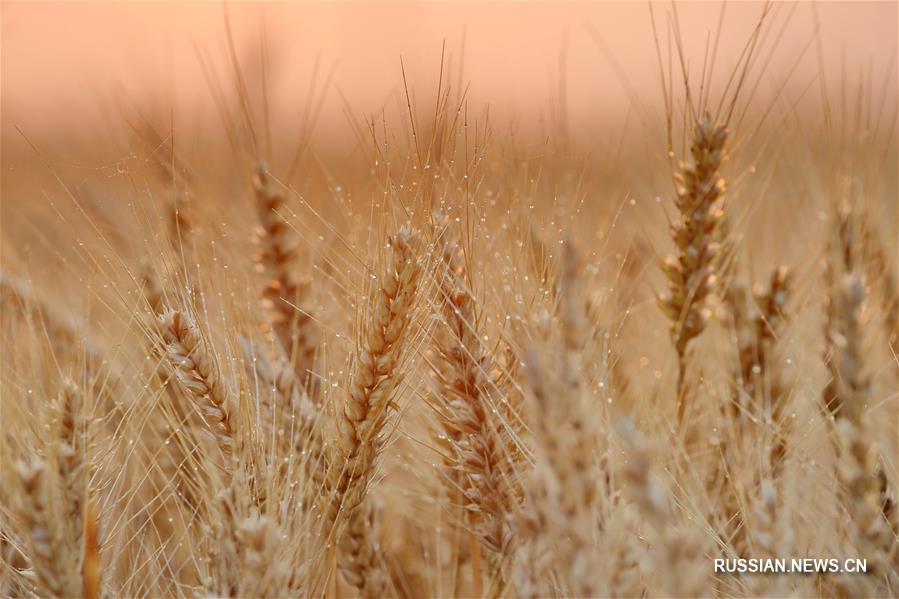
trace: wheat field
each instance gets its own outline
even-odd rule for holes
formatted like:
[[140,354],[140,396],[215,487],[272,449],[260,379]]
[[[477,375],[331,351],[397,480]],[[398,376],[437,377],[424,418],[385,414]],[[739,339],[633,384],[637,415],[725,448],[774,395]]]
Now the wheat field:
[[[684,41],[676,4],[651,4],[641,18],[652,40],[654,96],[636,92],[626,116],[597,135],[567,118],[563,77],[538,127],[504,120],[502,107],[477,102],[453,45],[436,39],[432,72],[414,77],[397,60],[395,92],[384,109],[360,114],[318,74],[294,82],[307,90],[291,111],[275,110],[268,97],[269,42],[243,48],[226,9],[216,27],[227,44],[183,58],[201,63],[212,128],[191,129],[159,98],[120,96],[86,142],[4,123],[0,357],[0,595],[14,597],[891,597],[899,595],[899,331],[895,55],[885,70],[824,64],[825,37],[794,34],[796,4],[752,4],[753,21],[738,35],[728,33],[719,5],[702,6],[708,38]],[[715,564],[767,564],[804,559],[833,560],[834,569],[816,572],[735,571]],[[312,134],[321,106],[343,102],[349,136]],[[778,56],[813,66],[811,78],[771,66]],[[717,62],[720,35],[736,49]],[[628,69],[606,86],[628,88]],[[845,570],[864,559],[864,574]]]

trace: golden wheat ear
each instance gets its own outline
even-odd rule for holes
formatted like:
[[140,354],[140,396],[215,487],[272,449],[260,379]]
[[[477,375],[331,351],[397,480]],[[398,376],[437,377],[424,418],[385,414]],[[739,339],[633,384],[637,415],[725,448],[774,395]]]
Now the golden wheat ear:
[[[431,363],[435,384],[431,405],[436,414],[438,429],[435,434],[435,443],[444,450],[444,481],[448,495],[457,499],[464,507],[466,523],[459,525],[468,528],[481,544],[473,547],[475,570],[479,564],[481,551],[486,551],[492,580],[501,581],[505,557],[511,554],[515,536],[512,516],[517,508],[519,492],[516,460],[519,453],[501,409],[508,411],[511,402],[505,388],[494,384],[491,377],[493,357],[482,342],[482,324],[477,315],[477,304],[469,284],[469,274],[458,234],[445,216],[437,216],[434,232],[439,259],[436,292],[432,305],[438,323],[433,335],[434,359]],[[480,585],[480,575],[475,571],[476,585]]]
[[160,332],[167,358],[175,371],[175,377],[180,386],[197,401],[196,406],[207,423],[228,463],[235,449],[235,440],[231,414],[232,406],[229,392],[221,377],[217,363],[195,323],[186,313],[176,310],[168,310],[159,317]]
[[33,573],[37,595],[58,598],[80,596],[82,592],[82,575],[80,566],[81,544],[70,535],[68,517],[61,496],[65,492],[57,484],[61,482],[53,475],[46,461],[38,457],[28,460],[19,460],[14,467],[20,492],[18,514],[27,541],[26,551]]
[[705,559],[703,547],[704,541],[693,529],[678,521],[675,503],[655,464],[657,460],[652,449],[642,435],[629,420],[621,420],[618,425],[618,432],[624,443],[627,456],[622,465],[619,474],[626,485],[629,497],[634,501],[654,540],[649,550],[651,565],[659,572],[656,581],[665,596],[676,597],[697,597],[710,595],[710,582],[701,569]]
[[679,423],[683,423],[687,407],[688,386],[686,381],[688,361],[687,350],[691,341],[704,331],[706,324],[706,300],[715,285],[715,269],[719,251],[716,230],[723,218],[722,206],[725,182],[719,171],[725,156],[726,126],[715,124],[707,114],[694,128],[691,149],[691,162],[682,164],[675,178],[676,188],[675,205],[679,214],[669,228],[676,247],[676,254],[665,259],[662,268],[667,280],[667,292],[658,295],[657,302],[662,311],[671,322],[670,329],[678,360],[677,388],[677,418]]
[[285,533],[277,526],[272,517],[260,514],[254,507],[247,517],[239,519],[235,524],[235,538],[240,548],[237,568],[239,572],[239,597],[285,597],[291,595],[289,567],[284,555],[279,555],[279,549],[283,549]]
[[292,482],[301,477],[303,488],[299,491],[304,509],[309,507],[317,496],[323,481],[324,440],[322,430],[323,410],[309,399],[307,392],[297,381],[293,366],[283,355],[272,361],[261,348],[244,339],[242,343],[246,363],[250,366],[248,376],[258,379],[259,390],[258,395],[259,429],[257,436],[263,449],[262,453],[272,469],[270,475],[275,477],[275,487],[283,486],[282,491],[289,497],[294,493]]
[[862,251],[865,257],[863,261],[867,278],[879,292],[883,327],[889,346],[895,350],[899,350],[899,286],[897,286],[897,268],[895,252],[892,261],[882,238],[876,228],[875,224],[867,214],[861,214],[859,220]]
[[[834,418],[832,435],[837,456],[835,477],[841,488],[840,498],[851,517],[850,536],[857,550],[871,561],[873,572],[885,582],[896,577],[894,563],[896,540],[888,521],[883,518],[881,502],[881,483],[877,474],[877,455],[870,431],[871,403],[874,380],[870,359],[871,339],[868,289],[863,278],[864,257],[859,216],[847,206],[838,209],[834,217],[826,270],[825,335],[828,345],[824,358],[830,377],[822,397],[826,412]],[[877,587],[866,580],[841,578],[835,582],[842,591],[852,594],[869,594]]]
[[266,274],[267,280],[262,292],[263,304],[268,313],[272,330],[285,355],[289,357],[294,367],[296,377],[302,386],[307,387],[311,384],[318,339],[315,322],[310,314],[300,307],[310,290],[309,282],[300,280],[298,275],[300,258],[294,233],[284,219],[286,200],[284,191],[277,188],[264,164],[259,164],[252,181],[256,197],[260,228],[257,236],[258,246],[257,265]]
[[[518,579],[525,581],[518,590],[542,597],[552,591],[550,581],[557,579],[565,593],[581,597],[594,596],[604,588],[599,571],[589,565],[596,559],[594,533],[599,525],[597,518],[600,469],[594,461],[602,428],[601,413],[593,402],[584,369],[584,342],[590,329],[581,261],[570,241],[565,243],[558,281],[559,318],[557,340],[551,347],[529,349],[523,369],[531,405],[531,427],[536,443],[536,464],[525,487],[527,502],[522,508],[521,553],[529,559],[517,569]],[[559,544],[558,539],[566,539],[566,543]]]
[[405,226],[390,238],[387,262],[376,281],[358,339],[358,349],[344,402],[337,415],[337,437],[327,467],[321,504],[325,536],[340,550],[337,566],[344,580],[364,597],[380,596],[387,581],[374,537],[368,528],[372,514],[368,494],[386,438],[385,431],[397,407],[396,392],[404,376],[403,367],[412,336],[410,329],[417,303],[418,288],[423,270],[418,237],[409,226]]

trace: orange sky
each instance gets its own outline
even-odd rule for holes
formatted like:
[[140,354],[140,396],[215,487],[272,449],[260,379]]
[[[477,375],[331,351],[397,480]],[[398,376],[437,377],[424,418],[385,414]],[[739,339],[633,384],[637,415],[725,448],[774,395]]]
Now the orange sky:
[[[340,90],[358,115],[376,112],[383,103],[395,104],[401,82],[400,55],[417,98],[428,102],[435,84],[443,39],[457,67],[464,39],[464,81],[471,83],[471,99],[527,120],[546,110],[557,91],[561,49],[566,46],[567,106],[571,123],[620,114],[634,97],[651,104],[661,98],[648,6],[645,2],[549,3],[234,3],[229,5],[238,51],[248,72],[258,63],[259,36],[264,20],[270,54],[270,98],[277,114],[296,114],[302,102],[317,56],[323,73],[335,68],[332,87],[327,96],[319,134],[345,119]],[[13,124],[40,138],[62,131],[87,131],[95,119],[109,119],[111,100],[122,89],[144,106],[157,100],[176,107],[178,118],[202,120],[215,114],[193,46],[213,56],[220,66],[226,54],[222,4],[217,2],[45,2],[3,2],[2,9],[2,115],[4,140]],[[873,67],[875,73],[886,73],[896,54],[897,3],[825,2],[798,4],[772,60],[770,73],[783,73],[812,36],[815,5],[820,17],[822,48],[831,83],[838,79],[844,60],[849,72]],[[679,4],[677,9],[692,69],[700,70],[705,42],[713,34],[721,5],[711,2]],[[727,6],[717,68],[723,75],[733,63],[762,7],[757,2],[737,2]],[[817,75],[817,54],[813,45],[792,79],[799,89]],[[779,31],[792,5],[777,4],[774,32]],[[672,5],[655,4],[658,25],[664,29]],[[608,54],[591,38],[591,27],[606,42]],[[779,79],[773,76],[762,87],[775,87]]]

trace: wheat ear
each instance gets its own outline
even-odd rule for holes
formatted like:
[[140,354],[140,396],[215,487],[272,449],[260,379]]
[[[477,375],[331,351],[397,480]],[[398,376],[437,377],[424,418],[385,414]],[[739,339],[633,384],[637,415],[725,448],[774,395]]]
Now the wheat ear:
[[772,272],[767,287],[763,288],[759,287],[753,290],[755,314],[751,317],[747,315],[738,319],[746,330],[740,337],[738,350],[740,369],[740,378],[744,390],[752,396],[762,397],[765,391],[766,376],[772,358],[771,353],[774,344],[785,322],[785,306],[789,298],[792,274],[785,266],[780,266]]
[[36,457],[29,461],[18,460],[15,467],[21,492],[19,515],[27,536],[26,546],[34,574],[34,579],[39,595],[57,598],[78,596],[83,592],[79,564],[80,546],[71,542],[61,521],[63,515],[55,509],[57,505],[54,484],[44,461]]
[[702,552],[701,541],[693,531],[676,525],[669,492],[655,471],[653,454],[639,433],[629,421],[623,421],[618,428],[627,448],[627,458],[621,470],[622,480],[628,484],[628,489],[642,516],[647,523],[655,541],[651,549],[653,566],[657,568],[667,597],[691,597],[708,596],[707,579],[701,568]]
[[[583,351],[586,334],[589,330],[580,261],[570,243],[565,243],[559,285],[561,344],[547,353],[550,364],[535,350],[528,351],[524,371],[532,399],[534,415],[531,428],[538,443],[537,462],[530,482],[528,495],[533,513],[530,522],[532,542],[536,544],[537,563],[526,564],[527,568],[539,568],[541,553],[552,555],[552,562],[568,593],[580,597],[594,596],[601,589],[598,569],[594,567],[594,532],[597,528],[595,504],[598,489],[597,468],[593,461],[601,425],[596,405],[590,405],[583,376]],[[545,572],[535,572],[537,580],[548,579]]]
[[309,284],[297,279],[298,264],[298,254],[292,232],[284,220],[285,198],[282,192],[276,188],[264,166],[260,164],[253,178],[253,182],[261,228],[258,238],[259,246],[257,262],[267,275],[268,281],[262,292],[263,302],[270,315],[272,329],[283,349],[292,359],[297,377],[304,386],[309,382],[313,367],[317,343],[314,322],[309,314],[298,309],[299,304],[309,292]]
[[[837,211],[826,272],[827,290],[825,336],[829,347],[824,359],[831,378],[825,389],[823,397],[824,404],[835,419],[834,438],[837,455],[836,477],[843,491],[842,499],[851,518],[857,548],[873,563],[874,569],[880,575],[895,575],[890,559],[895,541],[887,521],[883,518],[880,489],[881,485],[876,472],[876,453],[871,444],[866,411],[872,394],[873,378],[866,358],[869,344],[867,325],[870,313],[867,307],[867,291],[861,273],[863,262],[861,227],[857,215],[846,206]],[[861,581],[852,581],[857,588]],[[854,588],[856,592],[869,589]]]
[[20,461],[15,465],[21,492],[21,508],[19,512],[29,542],[30,556],[39,589],[50,596],[78,596],[83,592],[82,585],[90,582],[83,578],[82,569],[89,559],[97,559],[98,548],[84,532],[90,533],[95,516],[87,509],[90,505],[88,486],[90,462],[86,459],[89,431],[85,399],[80,389],[73,381],[65,379],[58,397],[51,403],[49,437],[43,444],[43,458],[35,457],[30,462]]
[[235,541],[240,548],[238,566],[240,574],[239,581],[239,597],[285,597],[290,595],[289,582],[290,575],[289,564],[278,555],[278,550],[281,545],[282,532],[271,517],[259,514],[254,507],[249,516],[238,521],[235,527]]
[[340,539],[348,516],[352,515],[364,500],[368,485],[375,472],[376,461],[385,440],[382,435],[391,412],[395,409],[394,396],[401,379],[399,367],[408,344],[409,326],[415,302],[422,268],[416,253],[416,237],[408,227],[404,227],[390,241],[389,263],[378,280],[378,287],[373,291],[347,393],[337,418],[338,437],[333,458],[327,474],[323,511],[325,526],[333,528],[334,537]]
[[167,357],[175,370],[175,377],[180,384],[196,401],[199,409],[214,435],[223,454],[229,461],[234,450],[235,442],[230,413],[231,408],[228,392],[221,378],[217,364],[198,328],[186,313],[170,309],[159,317],[159,323]]
[[434,404],[441,430],[436,440],[448,453],[447,460],[451,470],[447,483],[458,487],[449,489],[453,496],[459,487],[475,533],[497,561],[508,553],[513,537],[510,529],[511,515],[517,505],[513,459],[517,452],[506,425],[500,417],[500,410],[508,410],[508,398],[489,396],[501,391],[490,379],[489,374],[493,369],[491,357],[482,345],[477,317],[475,300],[466,281],[466,271],[461,247],[449,227],[447,219],[441,217],[438,221],[437,240],[441,260],[437,304],[441,319],[434,336],[435,359],[432,365],[438,387]]
[[858,275],[847,274],[830,293],[838,319],[831,323],[832,331],[831,338],[835,340],[831,364],[836,378],[837,402],[840,407],[837,413],[836,438],[838,456],[837,477],[844,492],[845,505],[850,515],[858,549],[872,562],[878,574],[889,574],[892,569],[889,563],[894,541],[888,522],[883,518],[881,503],[880,482],[875,471],[876,454],[870,442],[870,433],[867,429],[866,407],[871,395],[871,377],[865,366],[864,303],[866,299],[864,284]]
[[415,305],[422,268],[416,253],[417,236],[407,227],[403,227],[390,241],[390,259],[373,292],[368,314],[360,338],[360,347],[351,375],[350,386],[337,419],[338,438],[326,476],[323,512],[326,531],[341,549],[338,567],[344,578],[360,594],[367,597],[379,595],[383,591],[382,574],[378,567],[377,547],[372,546],[371,531],[367,531],[367,491],[377,465],[377,459],[385,442],[384,430],[391,412],[396,409],[395,392],[403,377],[399,368],[409,342],[409,327]]
[[302,456],[301,467],[305,475],[306,483],[302,491],[304,506],[319,492],[322,482],[322,466],[324,446],[320,419],[321,413],[318,407],[309,400],[307,392],[297,381],[293,367],[283,356],[271,362],[266,355],[255,350],[249,344],[245,344],[245,351],[248,360],[255,360],[254,367],[262,386],[259,401],[261,431],[259,436],[267,443],[273,436],[275,458],[278,475],[282,478],[297,475],[290,467],[296,462],[290,456]]
[[346,581],[365,599],[380,599],[386,595],[388,581],[382,562],[383,558],[378,539],[379,513],[368,500],[364,505],[353,514],[342,543],[340,556],[341,562],[340,570]]
[[772,271],[766,286],[757,285],[753,291],[753,301],[748,300],[746,291],[742,286],[733,284],[728,287],[726,298],[737,334],[738,371],[735,375],[740,389],[757,403],[743,406],[743,393],[736,392],[733,403],[733,415],[740,424],[759,418],[772,426],[772,444],[769,455],[770,474],[776,478],[786,454],[789,422],[784,416],[787,407],[789,384],[783,377],[783,369],[775,361],[778,351],[778,340],[789,322],[787,306],[791,296],[794,274],[785,266],[780,266]]
[[865,258],[864,262],[868,279],[879,286],[883,326],[890,347],[896,348],[899,343],[899,286],[897,286],[897,273],[895,262],[891,260],[880,236],[869,218],[860,218],[860,234]]
[[825,278],[828,293],[825,297],[825,326],[824,331],[827,347],[824,359],[830,378],[823,392],[823,404],[832,415],[837,416],[844,408],[844,403],[848,402],[850,410],[860,410],[870,390],[871,380],[862,370],[864,364],[861,344],[860,311],[863,298],[851,294],[853,284],[861,284],[860,271],[862,265],[859,224],[856,215],[846,207],[838,209],[829,248],[829,259],[826,265]]
[[663,270],[667,280],[668,291],[658,296],[658,305],[671,322],[670,330],[678,358],[677,394],[678,408],[678,422],[682,424],[686,408],[687,345],[704,330],[707,319],[705,302],[715,283],[715,265],[720,247],[716,240],[716,230],[723,217],[722,205],[725,182],[719,171],[725,155],[726,127],[714,124],[707,114],[695,127],[691,148],[692,163],[682,165],[675,177],[676,185],[675,204],[679,214],[669,229],[677,249],[677,256],[669,256],[663,263]]
[[85,461],[86,450],[87,422],[84,417],[85,403],[79,387],[72,380],[65,380],[56,405],[56,422],[57,432],[56,455],[60,481],[64,488],[64,501],[68,523],[71,529],[70,538],[79,543],[82,536],[82,524],[85,500],[87,493],[88,466]]

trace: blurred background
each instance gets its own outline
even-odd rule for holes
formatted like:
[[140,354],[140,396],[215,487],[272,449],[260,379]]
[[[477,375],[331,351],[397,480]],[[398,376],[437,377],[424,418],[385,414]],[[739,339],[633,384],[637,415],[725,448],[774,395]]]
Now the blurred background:
[[[715,55],[713,82],[721,86],[732,71],[764,6],[759,2],[714,3],[578,2],[445,2],[435,3],[383,2],[4,2],[2,6],[2,130],[5,153],[22,149],[13,127],[18,127],[33,141],[57,141],[66,138],[96,139],[125,100],[147,110],[159,108],[178,129],[212,128],[214,134],[218,122],[209,80],[231,92],[225,16],[228,12],[235,50],[254,94],[264,71],[273,125],[288,127],[299,121],[309,96],[323,99],[315,134],[318,144],[342,143],[351,130],[346,115],[369,116],[405,104],[401,59],[409,87],[419,107],[433,102],[445,43],[445,83],[458,87],[469,85],[469,102],[480,109],[489,104],[500,129],[512,119],[522,129],[549,129],[549,122],[592,136],[637,110],[660,110],[662,95],[653,20],[663,64],[680,38],[693,80],[699,76],[705,55]],[[766,71],[756,95],[767,98],[788,84],[780,102],[795,103],[807,96],[820,96],[822,84],[834,92],[855,87],[862,72],[879,86],[895,83],[897,14],[896,2],[776,2],[758,67]],[[680,36],[673,35],[676,15]]]
[[[348,198],[369,200],[377,190],[372,142],[389,143],[394,156],[411,155],[410,104],[422,139],[427,140],[436,115],[438,85],[447,111],[459,109],[466,126],[457,129],[455,143],[466,152],[489,146],[491,187],[508,191],[513,201],[574,215],[586,231],[602,230],[584,214],[615,215],[622,202],[632,203],[621,224],[650,240],[666,230],[666,214],[658,205],[671,194],[671,166],[666,143],[666,110],[672,114],[674,157],[685,155],[685,78],[713,111],[741,84],[740,101],[730,125],[729,198],[744,211],[759,253],[779,260],[792,248],[800,254],[814,236],[808,209],[845,192],[845,173],[865,182],[864,192],[888,225],[896,229],[897,3],[893,2],[592,2],[3,2],[2,7],[2,205],[3,257],[48,266],[65,240],[89,231],[72,219],[72,193],[88,214],[100,213],[113,224],[137,219],[142,234],[161,218],[171,192],[188,187],[201,203],[243,223],[250,207],[247,174],[260,154],[283,180],[333,221]],[[152,217],[135,216],[125,198],[153,198]],[[263,150],[253,152],[246,126],[248,114]],[[743,59],[751,44],[753,58],[742,80]],[[166,174],[175,162],[183,184]],[[753,33],[766,10],[765,25],[755,39]]]
[[[549,224],[571,219],[591,237],[627,203],[619,228],[626,244],[631,235],[665,244],[672,158],[686,155],[684,80],[722,118],[721,100],[743,86],[731,123],[727,173],[736,220],[754,231],[747,241],[757,254],[778,261],[815,243],[821,203],[845,196],[848,175],[892,233],[896,231],[897,2],[521,2],[6,2],[2,4],[2,221],[4,261],[24,259],[43,268],[56,261],[66,240],[91,230],[72,217],[74,196],[86,214],[100,214],[111,223],[135,222],[140,235],[164,221],[165,202],[187,190],[224,221],[253,222],[248,174],[259,156],[328,221],[335,221],[358,199],[369,209],[380,192],[373,138],[401,164],[411,158],[410,105],[422,140],[431,139],[440,89],[443,108],[466,122],[453,134],[457,153],[487,149],[487,187],[513,203],[536,208]],[[667,153],[666,125],[673,125],[672,156]],[[766,25],[753,36],[763,13]]]

